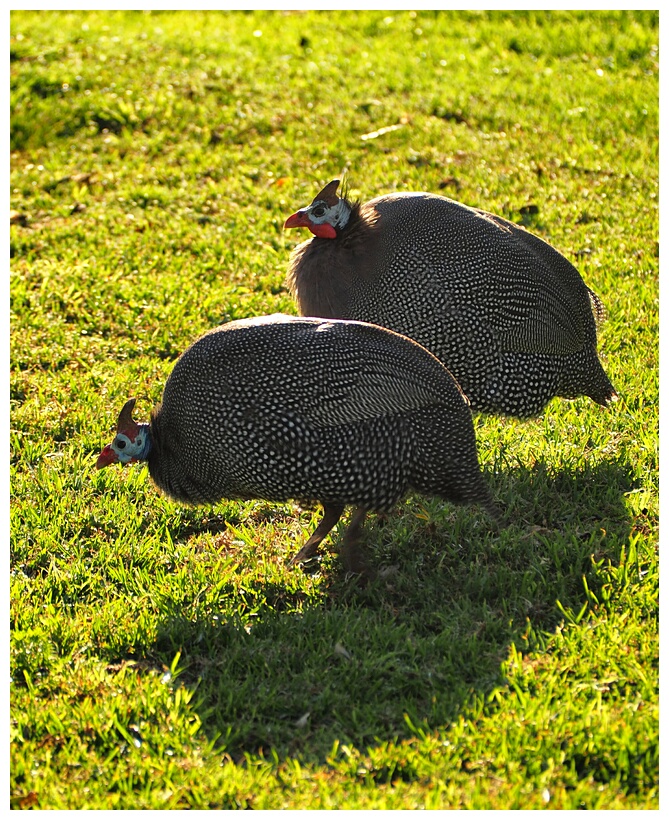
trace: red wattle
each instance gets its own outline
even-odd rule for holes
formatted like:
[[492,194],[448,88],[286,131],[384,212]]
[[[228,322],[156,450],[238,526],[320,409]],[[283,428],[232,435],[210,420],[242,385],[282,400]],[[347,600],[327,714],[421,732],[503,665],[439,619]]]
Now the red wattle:
[[331,224],[327,223],[315,224],[311,223],[306,226],[316,236],[320,238],[334,239],[338,236],[335,229]]

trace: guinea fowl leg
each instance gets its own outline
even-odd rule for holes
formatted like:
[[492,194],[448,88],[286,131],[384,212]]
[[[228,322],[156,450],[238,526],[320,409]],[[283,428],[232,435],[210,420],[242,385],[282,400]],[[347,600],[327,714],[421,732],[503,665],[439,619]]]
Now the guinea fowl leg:
[[497,506],[491,499],[490,501],[482,502],[482,505],[492,520],[493,524],[493,531],[497,533],[501,529],[506,528],[507,523]]
[[339,551],[345,567],[347,571],[362,574],[368,574],[368,569],[360,553],[360,543],[363,523],[367,514],[367,509],[359,507],[355,510],[348,528],[344,536],[342,544]]
[[338,504],[323,504],[323,516],[317,528],[298,553],[290,560],[289,565],[293,566],[298,563],[306,561],[316,553],[321,542],[338,522],[344,510],[344,505]]

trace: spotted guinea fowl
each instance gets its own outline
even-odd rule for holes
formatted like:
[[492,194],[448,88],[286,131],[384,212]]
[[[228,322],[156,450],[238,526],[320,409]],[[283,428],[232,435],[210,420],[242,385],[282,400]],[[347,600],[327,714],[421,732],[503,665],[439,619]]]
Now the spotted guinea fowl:
[[586,286],[576,268],[550,245],[512,222],[440,196],[423,193],[398,193],[381,196],[361,205],[337,196],[338,179],[331,181],[310,204],[288,218],[285,228],[307,227],[315,236],[293,250],[287,279],[302,315],[360,320],[375,323],[411,337],[435,354],[450,370],[471,402],[472,410],[525,418],[538,414],[553,397],[575,398],[585,394],[603,406],[618,397],[598,358],[596,329],[605,312],[599,298]]
[[448,371],[424,348],[399,334],[365,323],[276,315],[232,322],[204,334],[179,357],[165,385],[162,402],[152,413],[150,424],[138,424],[131,418],[135,400],[130,398],[119,414],[116,437],[99,455],[97,468],[116,462],[146,461],[154,483],[174,500],[195,504],[214,503],[223,498],[318,501],[325,507],[322,521],[293,562],[308,559],[338,521],[347,505],[357,506],[343,543],[342,556],[349,569],[359,568],[355,547],[367,510],[388,511],[410,489],[462,503],[481,503],[494,518],[498,515],[479,468],[472,419],[466,400]]

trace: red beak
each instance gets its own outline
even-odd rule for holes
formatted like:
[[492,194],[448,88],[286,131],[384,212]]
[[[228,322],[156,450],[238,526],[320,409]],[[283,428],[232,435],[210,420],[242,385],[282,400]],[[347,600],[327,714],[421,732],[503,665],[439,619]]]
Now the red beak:
[[100,469],[118,461],[118,457],[109,444],[103,450],[98,457],[96,464],[96,468]]
[[288,217],[284,224],[284,229],[290,228],[303,227],[310,228],[311,222],[304,210],[301,210]]

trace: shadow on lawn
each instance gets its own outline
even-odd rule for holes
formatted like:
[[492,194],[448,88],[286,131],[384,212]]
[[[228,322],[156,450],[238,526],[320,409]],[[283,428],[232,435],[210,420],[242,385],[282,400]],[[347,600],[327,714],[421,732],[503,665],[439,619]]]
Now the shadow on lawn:
[[[500,667],[511,645],[540,652],[543,640],[564,619],[555,602],[578,613],[585,600],[583,576],[595,594],[601,581],[592,558],[616,560],[632,529],[623,494],[633,488],[632,470],[622,461],[612,460],[579,469],[554,472],[541,463],[532,469],[516,468],[492,478],[497,499],[513,498],[506,512],[510,526],[495,536],[483,531],[481,521],[465,509],[454,512],[449,522],[422,526],[402,530],[402,515],[382,527],[368,525],[369,554],[381,572],[368,586],[342,574],[334,560],[319,597],[308,598],[303,591],[258,581],[244,587],[245,602],[257,612],[251,622],[212,616],[194,623],[176,614],[162,625],[155,648],[168,664],[175,650],[180,648],[184,684],[198,683],[198,712],[207,735],[220,737],[220,744],[234,757],[270,751],[324,761],[335,741],[362,749],[391,739],[415,736],[415,726],[435,728],[453,720],[473,696],[484,696],[504,681]],[[222,599],[240,593],[231,586],[221,589]]]

